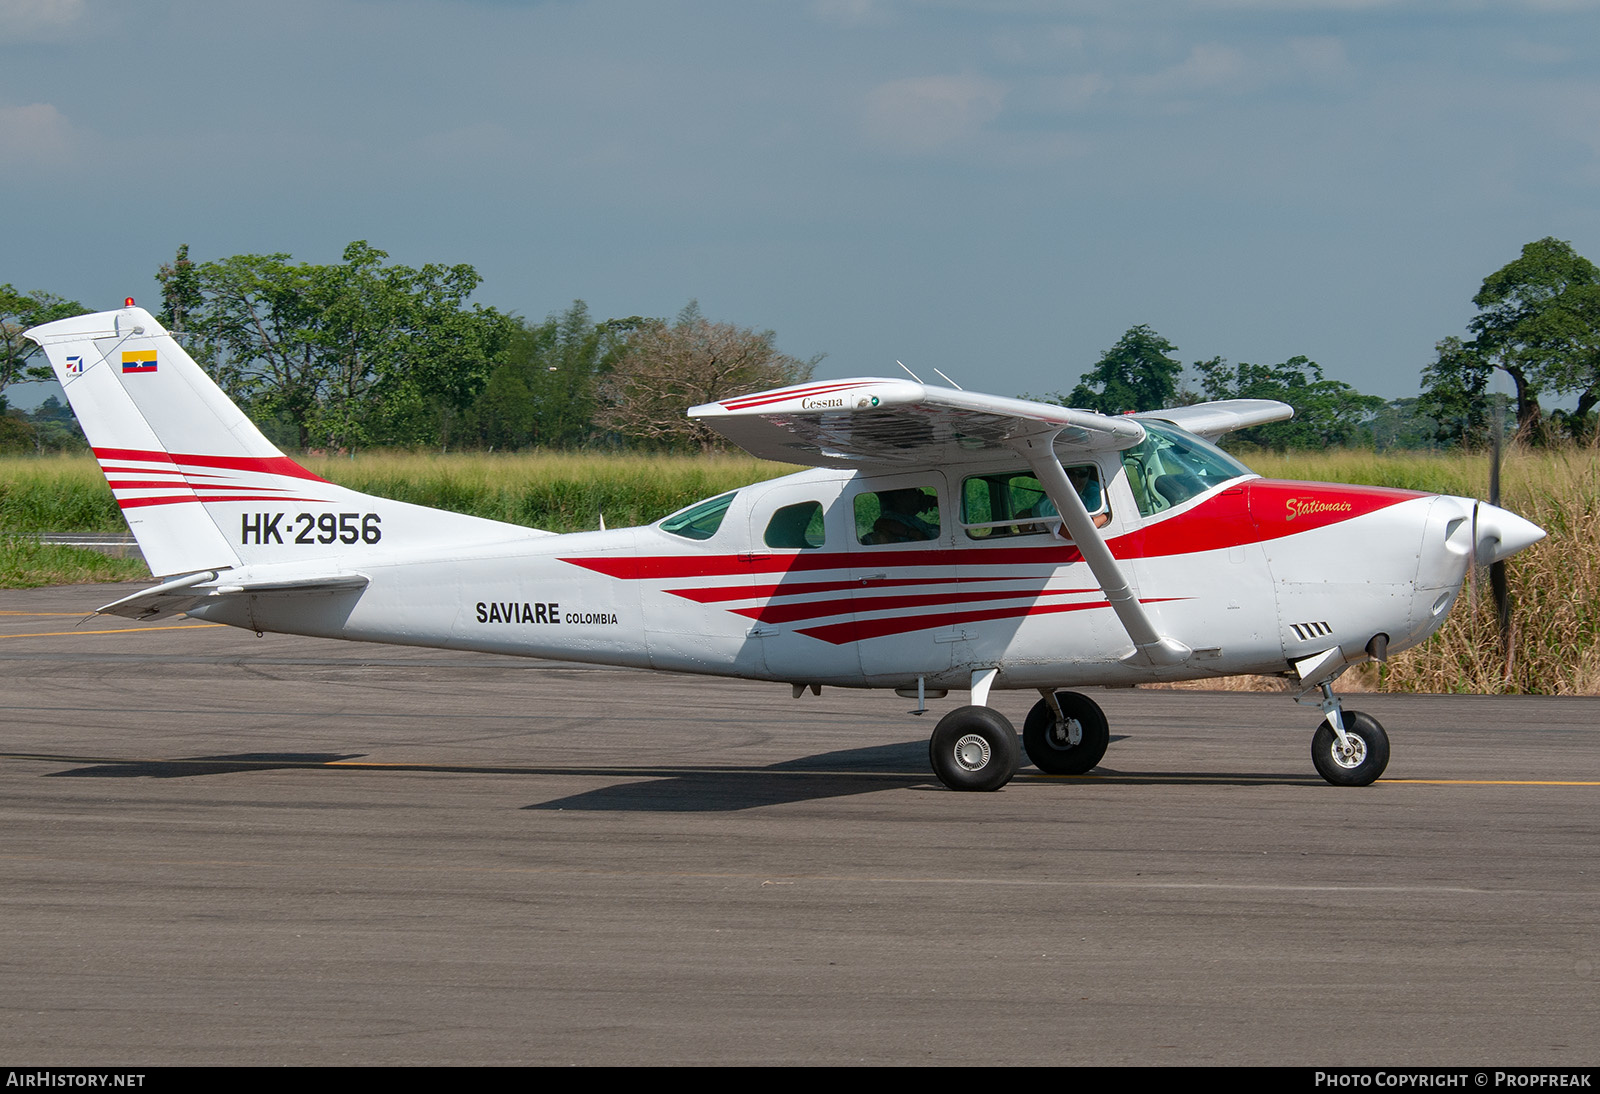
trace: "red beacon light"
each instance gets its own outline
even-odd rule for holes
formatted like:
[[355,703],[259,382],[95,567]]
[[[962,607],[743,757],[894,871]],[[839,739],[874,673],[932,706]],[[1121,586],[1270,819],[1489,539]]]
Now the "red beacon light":
[[131,296],[125,297],[124,307],[131,307],[135,306],[135,299]]

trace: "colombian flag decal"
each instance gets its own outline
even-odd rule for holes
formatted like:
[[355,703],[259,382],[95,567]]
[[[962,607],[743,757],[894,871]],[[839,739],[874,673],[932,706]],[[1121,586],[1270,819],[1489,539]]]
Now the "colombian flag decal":
[[155,349],[127,351],[122,352],[122,370],[123,374],[134,373],[156,372],[157,368],[157,354]]

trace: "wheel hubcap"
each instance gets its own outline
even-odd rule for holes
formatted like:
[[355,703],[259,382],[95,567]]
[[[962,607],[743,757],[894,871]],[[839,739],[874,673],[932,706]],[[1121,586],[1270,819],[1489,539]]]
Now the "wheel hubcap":
[[1049,734],[1047,739],[1051,746],[1058,750],[1069,750],[1074,747],[1071,741],[1071,732],[1073,728],[1077,724],[1075,720],[1070,719],[1054,726]]
[[1367,758],[1367,747],[1363,738],[1347,730],[1345,735],[1347,744],[1342,747],[1335,738],[1332,750],[1332,759],[1342,768],[1351,769],[1358,768]]
[[957,741],[954,748],[954,757],[958,765],[966,770],[975,772],[987,767],[991,757],[991,749],[989,743],[979,734],[966,734]]

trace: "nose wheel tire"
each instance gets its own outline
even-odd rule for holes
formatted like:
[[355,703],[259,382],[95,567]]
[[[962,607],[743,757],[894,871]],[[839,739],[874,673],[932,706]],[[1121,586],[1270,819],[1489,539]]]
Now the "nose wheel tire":
[[1337,736],[1325,720],[1319,725],[1312,742],[1312,759],[1318,773],[1331,784],[1341,786],[1366,786],[1377,780],[1386,768],[1390,754],[1388,738],[1381,724],[1365,713],[1347,710],[1341,713],[1348,745],[1342,748]]
[[1003,715],[987,707],[965,706],[946,714],[934,729],[929,742],[930,762],[938,778],[950,789],[970,791],[992,791],[1001,788],[1015,775],[1020,763],[1020,750],[1016,730]]
[[[1056,716],[1048,702],[1042,699],[1032,707],[1024,723],[1023,744],[1029,759],[1044,773],[1056,775],[1077,775],[1087,773],[1101,761],[1109,744],[1108,721],[1098,704],[1082,694],[1062,691],[1054,695],[1066,720],[1058,727]],[[1071,724],[1075,720],[1080,728],[1080,740],[1075,746],[1070,739]]]

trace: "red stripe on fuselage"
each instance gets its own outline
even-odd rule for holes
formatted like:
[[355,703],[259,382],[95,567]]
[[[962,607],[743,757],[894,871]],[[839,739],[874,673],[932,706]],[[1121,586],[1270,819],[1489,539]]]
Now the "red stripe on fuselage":
[[[754,551],[735,554],[569,557],[561,561],[621,580],[663,581],[687,578],[735,578],[829,570],[882,569],[899,573],[918,568],[943,570],[926,576],[749,585],[733,585],[661,590],[703,604],[871,588],[1047,578],[1048,573],[954,577],[954,569],[1046,567],[1051,570],[1082,561],[1075,545],[1055,542],[1043,546],[997,547],[975,543],[949,548],[908,548],[776,553]],[[1421,492],[1372,487],[1254,479],[1220,491],[1192,508],[1106,542],[1115,557],[1122,560],[1198,553],[1269,541],[1333,525],[1428,495]],[[892,597],[861,597],[727,609],[734,614],[774,623],[821,617],[1015,597],[1021,599],[1092,590],[1041,590],[1010,593],[985,590]],[[846,621],[796,631],[835,644],[950,625],[1109,606],[1102,601],[1091,603],[1021,605],[1003,608]]]
[[[1006,608],[903,617],[847,621],[810,628],[800,628],[796,632],[836,645],[945,626],[1110,607],[1109,602],[1103,601],[1084,603],[1017,606]],[[1140,603],[1154,603],[1187,598],[1141,598]]]
[[[993,590],[913,595],[855,597],[835,600],[763,605],[729,610],[736,614],[767,623],[784,623],[854,612],[898,611],[933,606],[1011,599],[1020,600],[1050,596],[1099,594],[1101,589]],[[914,616],[920,620],[927,616]]]
[[[1173,517],[1153,520],[1143,528],[1107,540],[1108,547],[1119,560],[1194,553],[1268,541],[1352,519],[1428,494],[1395,489],[1267,480],[1256,480],[1224,491]],[[1076,546],[1059,542],[1044,546],[996,548],[976,543],[949,548],[769,553],[563,558],[568,563],[623,580],[655,580],[876,567],[898,570],[914,567],[1067,566],[1082,560]]]
[[641,580],[734,575],[886,567],[898,570],[914,567],[938,567],[948,569],[956,565],[1067,565],[1081,560],[1081,554],[1070,544],[1037,547],[988,549],[922,549],[849,552],[838,551],[791,554],[748,552],[736,555],[599,557],[586,558],[568,557],[562,561],[623,580]]
[[710,603],[733,600],[797,596],[836,591],[909,586],[977,583],[1016,580],[1002,576],[956,578],[933,576],[928,578],[878,579],[866,582],[861,579],[817,582],[798,582],[750,586],[720,586],[704,588],[670,589],[664,591],[698,603]]

